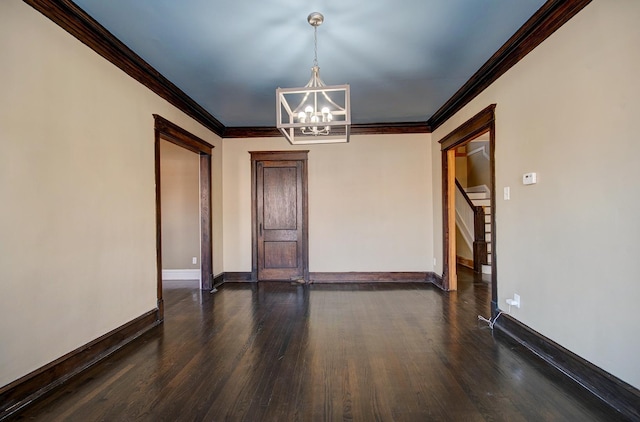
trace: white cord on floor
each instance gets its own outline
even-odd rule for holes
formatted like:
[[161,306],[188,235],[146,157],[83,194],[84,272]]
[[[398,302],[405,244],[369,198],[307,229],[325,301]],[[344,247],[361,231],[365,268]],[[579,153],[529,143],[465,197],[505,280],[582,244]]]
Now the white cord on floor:
[[503,311],[499,311],[499,312],[493,320],[493,321],[490,319],[488,319],[480,315],[478,315],[478,319],[484,321],[488,323],[489,328],[493,330],[495,324],[499,317],[504,313]]

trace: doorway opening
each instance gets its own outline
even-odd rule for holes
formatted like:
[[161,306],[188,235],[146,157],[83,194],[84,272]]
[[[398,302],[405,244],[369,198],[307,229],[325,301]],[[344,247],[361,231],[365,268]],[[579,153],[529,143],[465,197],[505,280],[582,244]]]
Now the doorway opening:
[[[496,237],[495,214],[495,104],[492,104],[464,123],[441,140],[442,163],[443,201],[443,249],[444,253],[443,262],[443,286],[445,290],[457,290],[456,217],[456,149],[478,139],[488,142],[488,152],[485,151],[489,158],[489,183],[487,187],[490,196],[487,221],[490,226],[490,233],[486,234],[485,250],[485,259],[482,258],[482,245],[477,245],[478,250],[474,250],[474,259],[484,260],[488,268],[485,272],[490,272],[492,296],[491,302],[492,314],[497,308]],[[486,256],[487,249],[490,253],[490,257]]]
[[200,289],[209,291],[213,286],[212,249],[211,180],[211,154],[214,146],[199,138],[158,115],[154,114],[155,150],[156,213],[156,246],[157,268],[157,292],[159,316],[163,320],[164,308],[162,285],[162,270],[163,266],[162,255],[161,169],[161,156],[162,142],[167,141],[177,146],[198,154],[199,168],[199,206],[200,280]]

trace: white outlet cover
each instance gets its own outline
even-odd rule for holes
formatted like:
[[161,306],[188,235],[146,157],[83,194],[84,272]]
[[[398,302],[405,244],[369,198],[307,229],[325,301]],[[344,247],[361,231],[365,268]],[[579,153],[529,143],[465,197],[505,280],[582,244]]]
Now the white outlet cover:
[[527,173],[523,175],[523,184],[526,185],[536,184],[537,182],[537,174],[534,172],[530,172],[532,173]]

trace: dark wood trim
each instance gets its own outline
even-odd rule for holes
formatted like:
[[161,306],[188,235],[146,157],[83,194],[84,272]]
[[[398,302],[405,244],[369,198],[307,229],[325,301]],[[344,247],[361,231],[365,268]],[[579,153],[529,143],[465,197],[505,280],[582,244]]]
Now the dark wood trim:
[[474,211],[476,208],[476,207],[471,200],[466,192],[457,179],[456,178],[455,183],[457,187],[460,191],[469,207],[473,209]]
[[251,281],[256,282],[258,281],[258,258],[257,254],[258,244],[258,228],[256,223],[258,218],[257,207],[257,197],[258,193],[257,188],[257,161],[253,159],[253,155],[250,151],[251,157],[251,221],[252,243],[251,250],[252,260]]
[[431,283],[433,284],[442,290],[444,290],[443,279],[442,277],[434,272],[427,272],[427,274],[426,281]]
[[202,290],[209,290],[213,288],[212,241],[212,191],[211,168],[211,154],[214,146],[178,126],[157,114],[153,114],[154,120],[155,148],[156,213],[157,284],[158,306],[161,311],[161,319],[164,311],[162,292],[162,251],[161,228],[161,168],[160,143],[162,139],[199,154],[200,223],[201,269]]
[[213,278],[213,286],[216,287],[221,285],[224,284],[225,280],[224,278],[225,274],[224,272],[217,275]]
[[[497,234],[498,229],[496,223],[496,181],[495,158],[496,138],[495,117],[488,125],[490,138],[489,142],[490,148],[489,154],[490,158],[490,178],[491,182],[490,191],[490,200],[491,210],[490,214],[491,230],[491,275],[492,303],[491,308],[493,317],[497,316],[498,308],[497,300],[498,296],[497,265],[498,259],[496,239],[497,241]],[[488,254],[485,243],[485,256]]]
[[101,360],[112,354],[144,333],[161,323],[158,309],[153,309],[138,317],[36,370],[5,386],[0,389],[0,420],[7,418],[40,397]]
[[371,282],[427,282],[427,272],[310,272],[309,277],[310,281],[314,283],[328,283]]
[[200,238],[201,259],[200,257],[201,269],[201,278],[202,282],[201,287],[204,291],[213,289],[213,266],[212,257],[213,253],[212,246],[212,211],[211,207],[212,203],[211,154],[200,153],[200,164],[199,168],[200,174],[200,225],[201,229]]
[[430,117],[427,123],[434,131],[460,110],[479,94],[488,87],[541,43],[591,2],[591,0],[549,0],[461,87],[453,96]]
[[254,161],[267,161],[271,160],[278,161],[290,161],[305,160],[307,159],[309,150],[291,150],[287,151],[248,151]]
[[[227,138],[244,138],[281,136],[274,127],[226,127],[207,111],[140,57],[70,0],[23,0],[28,4],[61,27],[90,48],[132,77],[218,135]],[[587,5],[592,0],[549,0],[426,122],[381,123],[353,124],[351,128],[351,134],[428,133],[436,129],[474,98]]]
[[[431,129],[426,122],[403,122],[399,123],[379,123],[351,124],[350,135],[396,134],[423,133],[431,133]],[[223,135],[224,139],[233,138],[248,138],[271,137],[282,137],[282,133],[274,127],[227,127]]]
[[474,264],[474,260],[465,258],[460,256],[456,256],[456,263],[460,265],[464,266],[470,269],[475,270]]
[[84,11],[70,0],[23,0],[28,4],[100,55],[161,97],[221,137],[224,132],[224,125],[170,81],[166,78],[91,17]]
[[224,283],[231,282],[252,282],[256,281],[256,279],[251,272],[227,272],[223,273]]
[[257,199],[257,163],[261,161],[298,161],[302,163],[302,211],[303,215],[302,228],[302,246],[303,276],[305,281],[309,281],[309,239],[308,235],[309,231],[308,206],[308,156],[309,150],[291,150],[287,151],[249,151],[251,163],[251,194],[252,202],[251,206],[252,212],[252,281],[258,281],[258,257],[257,210],[258,206]]
[[155,172],[155,198],[156,218],[155,222],[156,230],[156,281],[157,305],[159,312],[159,319],[164,320],[164,307],[162,283],[162,240],[161,217],[161,168],[160,164],[161,158],[161,138],[160,131],[154,128],[154,152],[155,160],[154,164]]
[[283,137],[282,133],[275,127],[227,127],[223,135],[223,139],[240,138],[251,138],[274,137]]
[[496,328],[541,358],[550,365],[558,370],[616,410],[630,420],[640,420],[640,390],[639,390],[570,351],[518,321],[509,315],[503,314],[497,321]]
[[399,134],[422,133],[431,133],[431,127],[425,122],[399,122],[395,123],[371,123],[351,124],[351,135],[363,135],[386,134]]
[[480,135],[487,132],[490,124],[495,120],[495,112],[496,104],[491,104],[485,108],[440,140],[441,148],[442,151],[448,150],[456,147],[479,136]]
[[448,155],[450,151],[484,133],[489,132],[491,185],[491,218],[492,230],[491,234],[492,250],[492,259],[491,263],[492,271],[491,277],[492,281],[492,313],[496,313],[497,305],[496,225],[495,220],[496,207],[495,188],[495,114],[496,104],[491,104],[485,108],[440,140],[442,153],[442,177],[443,215],[443,285],[444,290],[450,290],[450,271],[449,252],[451,241],[451,236],[455,236],[455,233],[449,233],[449,205],[451,198],[449,198],[449,179],[450,165],[455,165],[455,163],[450,164]]
[[153,114],[155,127],[162,134],[163,138],[172,142],[193,152],[198,153],[211,154],[211,150],[215,147],[211,144],[157,114]]
[[[441,284],[441,277],[432,272],[309,272],[309,280],[315,283],[336,283],[359,282],[431,282],[435,284]],[[255,281],[251,272],[226,272],[216,278],[216,286],[218,283],[218,277],[222,276],[225,282],[250,282]]]

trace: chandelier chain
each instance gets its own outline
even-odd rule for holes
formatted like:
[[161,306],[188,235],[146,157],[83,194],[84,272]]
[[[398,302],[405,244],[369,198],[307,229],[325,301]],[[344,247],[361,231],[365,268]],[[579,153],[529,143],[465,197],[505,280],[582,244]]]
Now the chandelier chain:
[[317,53],[317,26],[314,26],[314,63],[313,61],[314,66],[318,66]]

